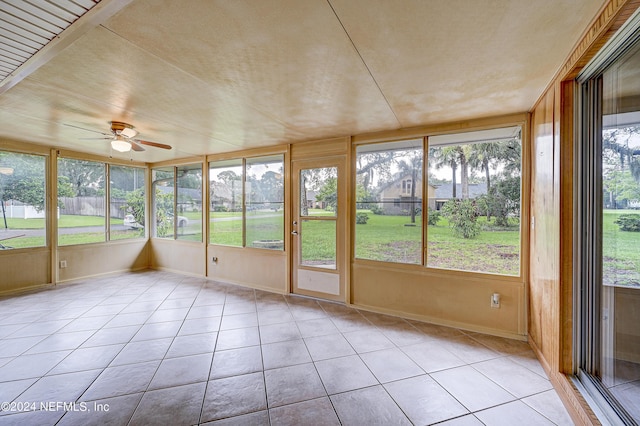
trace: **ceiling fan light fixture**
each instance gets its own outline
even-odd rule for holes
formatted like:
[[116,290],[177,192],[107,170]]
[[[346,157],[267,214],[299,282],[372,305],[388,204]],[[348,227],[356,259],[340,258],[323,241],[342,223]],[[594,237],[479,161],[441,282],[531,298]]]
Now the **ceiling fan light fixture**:
[[120,136],[117,137],[111,141],[111,148],[119,152],[129,152],[132,148],[132,147],[131,143],[127,141]]
[[132,138],[136,136],[138,132],[132,128],[130,127],[125,127],[125,128],[121,130],[120,134],[125,137],[128,138]]

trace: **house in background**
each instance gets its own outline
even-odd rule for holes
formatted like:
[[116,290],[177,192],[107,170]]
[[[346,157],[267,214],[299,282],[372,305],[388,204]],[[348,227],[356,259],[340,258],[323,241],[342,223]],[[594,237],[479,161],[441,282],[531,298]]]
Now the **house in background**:
[[[411,173],[399,177],[395,180],[382,187],[379,194],[379,206],[386,215],[408,215],[412,208],[415,209],[421,208],[422,202],[422,179],[417,177],[412,198],[412,187],[414,185]],[[429,184],[428,191],[429,199],[435,196],[435,188]]]
[[[429,207],[436,210],[440,210],[447,201],[454,199],[461,199],[462,191],[462,184],[456,184],[455,198],[453,194],[453,183],[446,183],[439,185],[435,185],[434,196],[429,198]],[[468,184],[469,192],[469,199],[475,199],[487,193],[486,183]]]

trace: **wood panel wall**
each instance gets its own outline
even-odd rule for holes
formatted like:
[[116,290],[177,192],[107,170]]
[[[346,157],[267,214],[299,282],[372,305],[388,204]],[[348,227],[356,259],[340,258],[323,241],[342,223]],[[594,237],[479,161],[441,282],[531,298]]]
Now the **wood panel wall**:
[[576,77],[580,72],[624,23],[640,6],[640,0],[608,0],[605,4],[532,110],[531,131],[532,178],[531,183],[531,235],[530,268],[528,287],[529,328],[529,340],[560,396],[563,400],[576,424],[600,424],[593,412],[569,379],[569,375],[575,372],[573,352],[573,251],[574,151],[576,144],[574,129],[576,125],[575,106]]

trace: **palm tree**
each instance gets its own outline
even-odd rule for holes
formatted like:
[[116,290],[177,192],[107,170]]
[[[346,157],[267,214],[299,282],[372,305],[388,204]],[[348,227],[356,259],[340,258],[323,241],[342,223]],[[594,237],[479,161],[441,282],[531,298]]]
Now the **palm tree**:
[[436,148],[430,148],[429,153],[429,157],[433,167],[436,169],[440,169],[444,167],[450,167],[452,171],[452,198],[456,199],[457,193],[457,183],[456,174],[458,166],[458,161],[459,157],[457,152],[455,150],[456,147],[438,147]]
[[494,142],[487,142],[483,143],[479,143],[471,145],[469,160],[470,165],[474,168],[479,169],[485,173],[487,191],[488,193],[491,187],[490,165],[501,157],[501,153],[503,150],[502,146],[498,143]]

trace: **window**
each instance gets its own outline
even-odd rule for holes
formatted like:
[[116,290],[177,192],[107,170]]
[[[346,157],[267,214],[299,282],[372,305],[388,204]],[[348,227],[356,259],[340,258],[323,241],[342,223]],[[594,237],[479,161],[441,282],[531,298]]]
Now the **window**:
[[245,204],[246,208],[246,245],[251,247],[284,250],[284,166],[282,154],[269,157],[247,158],[246,162]]
[[520,272],[521,152],[520,127],[506,128],[431,137],[429,139],[427,260],[429,267],[518,276]]
[[210,243],[215,244],[276,250],[284,250],[284,155],[276,155],[217,161],[210,163]]
[[640,316],[640,172],[640,87],[637,82],[640,71],[640,17],[636,14],[612,41],[609,47],[587,67],[584,75],[579,77],[582,87],[582,137],[578,146],[578,178],[576,219],[581,232],[576,233],[575,249],[579,260],[576,266],[575,289],[579,302],[579,319],[576,323],[576,334],[579,338],[578,353],[578,379],[607,418],[603,423],[632,425],[640,421],[640,406],[637,401],[640,387],[640,333],[638,323]]
[[423,139],[401,141],[358,146],[356,152],[356,217],[364,218],[366,214],[367,220],[360,219],[356,225],[355,257],[361,259],[416,264],[422,264],[422,211]]
[[0,207],[2,216],[0,224],[0,249],[38,247],[46,245],[45,225],[46,221],[45,200],[46,202],[45,169],[46,157],[42,156],[0,151]]
[[118,240],[140,238],[144,238],[145,234],[144,230],[145,222],[145,176],[144,169],[132,167],[110,165],[109,170],[110,192],[110,240]]
[[[449,269],[516,276],[520,275],[520,261],[521,127],[513,127],[429,137],[428,170],[423,172],[424,140],[418,139],[362,145],[356,147],[356,177],[355,258],[360,259],[422,265],[432,268]],[[423,241],[423,220],[427,225],[425,245]]]
[[226,161],[210,162],[210,201],[211,205],[210,216],[210,243],[242,247],[243,243],[242,227],[243,223],[243,172],[242,159],[235,159]]
[[164,168],[152,169],[152,182],[153,212],[152,217],[154,221],[153,228],[153,236],[159,238],[173,239],[175,235],[174,214],[175,187],[174,182],[175,173],[173,166]]
[[102,242],[106,241],[105,190],[105,167],[104,163],[64,158],[58,158],[58,202],[60,213],[58,224],[58,245],[69,245]]
[[177,210],[178,216],[175,218],[178,231],[177,239],[179,239],[202,242],[202,165],[200,164],[181,166],[177,168]]

